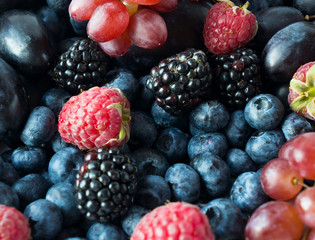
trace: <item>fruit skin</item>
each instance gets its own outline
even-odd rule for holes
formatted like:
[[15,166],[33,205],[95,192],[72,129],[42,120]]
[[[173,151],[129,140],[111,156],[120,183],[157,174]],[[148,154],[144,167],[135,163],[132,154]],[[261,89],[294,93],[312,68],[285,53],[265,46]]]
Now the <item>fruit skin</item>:
[[39,199],[29,204],[26,208],[25,208],[23,212],[30,224],[32,231],[32,236],[34,240],[51,239],[55,239],[55,238],[62,228],[63,220],[62,212],[57,205],[48,200],[44,199]]
[[310,122],[305,118],[295,113],[291,113],[285,117],[281,126],[282,131],[287,141],[299,135],[300,134],[307,132],[311,132],[314,131],[314,128]]
[[151,210],[164,204],[165,204],[166,201],[170,201],[171,197],[171,191],[169,186],[166,182],[163,177],[155,175],[146,175],[139,179],[139,183],[137,193],[135,196],[135,202],[139,205]]
[[279,151],[283,145],[286,141],[282,131],[279,129],[274,129],[276,130],[262,131],[258,131],[253,134],[246,143],[245,150],[247,153],[256,164],[261,165],[265,164],[271,160],[277,157]]
[[10,240],[30,240],[31,238],[31,231],[28,223],[26,218],[21,212],[14,208],[1,204],[0,205],[0,237],[1,239]]
[[[55,48],[52,42],[49,38],[46,27],[39,17],[29,11],[23,10],[10,10],[3,14],[0,19],[1,26],[0,31],[0,55],[10,64],[20,71],[32,75],[45,73],[48,69],[55,55]],[[20,46],[17,49],[16,46]]]
[[[0,200],[0,204],[16,208],[17,209],[19,209],[20,204],[18,195],[14,192],[12,188],[6,184],[2,182],[0,182],[0,193],[1,191]],[[0,236],[1,238],[1,234]],[[1,219],[0,221],[1,222]],[[0,224],[1,226],[1,223]],[[1,230],[0,231],[1,233]],[[1,227],[0,228],[1,229]]]
[[244,150],[237,148],[230,148],[227,153],[225,157],[225,160],[230,170],[232,177],[236,177],[245,172],[254,171],[256,171],[256,167],[257,168],[255,164],[250,157]]
[[315,29],[313,24],[309,22],[304,21],[300,21],[289,25],[275,33],[264,48],[261,58],[262,60],[262,67],[266,77],[272,81],[277,82],[289,82],[294,74],[300,66],[311,61],[314,61],[315,51],[315,47],[312,40],[315,36]]
[[315,120],[315,111],[314,106],[315,108],[314,98],[315,96],[313,92],[315,91],[315,61],[304,64],[304,65],[300,66],[290,81],[290,85],[288,97],[288,101],[292,110],[297,113],[311,120]]
[[135,205],[133,206],[132,206],[126,216],[124,216],[121,222],[122,227],[125,233],[129,236],[131,236],[134,230],[134,229],[142,217],[150,211],[146,209],[141,206]]
[[215,86],[218,93],[218,97],[222,103],[226,105],[228,109],[232,110],[243,109],[247,102],[252,98],[257,95],[261,93],[262,89],[261,71],[260,64],[260,59],[256,53],[252,49],[248,48],[240,48],[229,54],[225,54],[216,56],[213,62],[216,74],[217,81]]
[[247,213],[251,213],[257,208],[268,200],[268,196],[264,192],[260,180],[260,175],[255,172],[246,172],[239,175],[234,182],[230,191],[230,198],[238,207],[241,211]]
[[173,198],[177,201],[182,201],[191,203],[195,202],[199,199],[201,188],[200,190],[201,183],[199,174],[190,166],[186,164],[182,163],[177,163],[169,167],[165,175],[165,180],[171,188]]
[[208,64],[206,53],[197,49],[190,48],[160,61],[159,64],[151,69],[150,75],[146,83],[146,87],[154,93],[157,104],[167,112],[173,115],[179,115],[192,109],[206,99],[210,98],[213,79],[212,70],[209,63]]
[[217,240],[239,239],[243,239],[244,231],[246,223],[246,220],[243,215],[241,211],[234,202],[227,198],[216,198],[205,204],[200,208],[202,212],[207,215],[210,224]]
[[[140,221],[136,227],[131,238],[131,240],[149,239],[152,232],[153,238],[159,238],[166,239],[169,237],[175,240],[178,240],[182,238],[189,238],[199,240],[212,240],[215,238],[210,225],[208,219],[201,211],[197,206],[188,203],[182,202],[173,202],[155,209],[151,212],[145,215]],[[184,226],[186,227],[179,227]]]
[[265,94],[260,94],[254,97],[247,103],[245,107],[244,112],[245,119],[250,126],[255,129],[264,131],[269,130],[275,129],[279,125],[282,120],[284,116],[284,107],[280,99],[273,95],[263,93]]
[[124,145],[129,140],[130,132],[130,104],[128,100],[118,88],[98,87],[94,87],[90,89],[70,98],[64,106],[59,116],[58,127],[58,131],[65,142],[71,143],[77,146],[81,149],[93,149],[105,146],[110,147],[119,147]]
[[237,48],[245,46],[255,35],[258,28],[258,24],[255,15],[250,12],[247,8],[248,7],[248,3],[241,7],[237,7],[233,2],[229,1],[222,1],[214,4],[207,14],[204,25],[203,33],[204,43],[210,52],[217,54],[225,54],[230,53],[237,49]]
[[102,239],[121,240],[125,240],[129,239],[127,237],[122,230],[115,225],[110,223],[95,223],[88,229],[87,236],[86,234],[87,239],[95,240],[98,239]]

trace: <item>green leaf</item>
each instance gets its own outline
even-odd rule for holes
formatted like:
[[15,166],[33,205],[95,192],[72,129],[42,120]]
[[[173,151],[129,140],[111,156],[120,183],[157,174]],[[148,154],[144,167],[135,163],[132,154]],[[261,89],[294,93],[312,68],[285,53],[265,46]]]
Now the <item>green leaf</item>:
[[295,79],[292,79],[290,82],[290,87],[296,92],[300,93],[304,93],[308,91],[309,89],[309,88],[305,83]]
[[304,95],[302,95],[293,100],[291,104],[290,105],[291,109],[294,111],[298,111],[305,107],[308,103],[312,101],[312,98],[307,97]]
[[315,85],[315,64],[307,71],[306,76],[306,83],[309,87],[310,86],[314,87]]

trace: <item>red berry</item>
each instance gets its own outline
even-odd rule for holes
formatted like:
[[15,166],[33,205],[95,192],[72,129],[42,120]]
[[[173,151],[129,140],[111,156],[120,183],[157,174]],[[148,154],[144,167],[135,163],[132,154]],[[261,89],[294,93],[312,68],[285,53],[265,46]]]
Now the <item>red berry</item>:
[[117,37],[123,33],[126,29],[129,23],[129,13],[125,5],[121,1],[115,0],[107,0],[98,6],[93,13],[88,23],[87,28],[87,33],[89,37],[93,40],[97,42],[104,42],[109,41]]
[[290,86],[289,90],[288,101],[292,110],[301,115],[312,120],[315,120],[315,60],[314,62],[310,62],[303,65],[297,70],[290,82]]
[[104,146],[109,147],[119,147],[126,143],[129,139],[130,131],[130,104],[128,100],[118,88],[100,87],[94,87],[90,89],[70,98],[64,106],[59,116],[58,129],[61,136],[65,142],[71,143],[77,146],[81,149],[91,149],[100,148]]
[[258,25],[255,15],[248,10],[247,9],[248,3],[241,7],[237,7],[233,2],[226,0],[222,0],[222,2],[217,3],[211,8],[207,14],[204,26],[203,32],[204,42],[209,51],[215,54],[225,54],[230,53],[237,49],[246,45],[255,35],[257,31]]
[[156,4],[160,2],[160,0],[125,0],[128,2],[141,5],[152,5]]
[[0,205],[0,239],[3,240],[30,240],[31,238],[31,230],[29,226],[28,222],[26,218],[21,212],[16,209],[15,208],[4,205]]
[[203,214],[199,208],[195,205],[183,202],[175,202],[162,206],[158,207],[144,216],[137,225],[131,237],[131,240],[167,239],[178,240],[183,239],[206,240],[211,240],[215,238],[208,220],[207,216]]

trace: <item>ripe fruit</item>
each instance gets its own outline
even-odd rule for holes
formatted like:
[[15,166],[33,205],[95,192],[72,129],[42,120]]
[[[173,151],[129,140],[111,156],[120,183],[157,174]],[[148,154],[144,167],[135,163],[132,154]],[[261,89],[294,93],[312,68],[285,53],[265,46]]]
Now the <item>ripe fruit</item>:
[[156,208],[144,216],[137,225],[130,240],[151,239],[171,239],[175,240],[184,239],[209,240],[214,239],[214,235],[208,220],[207,216],[203,214],[199,208],[195,205],[183,202],[175,202]]
[[130,116],[130,104],[119,88],[98,87],[94,87],[90,89],[70,98],[64,106],[59,116],[58,129],[61,136],[65,142],[71,143],[77,146],[81,149],[91,149],[100,148],[104,146],[111,147],[118,147],[123,145],[129,140]]
[[298,214],[302,221],[309,227],[313,229],[315,228],[315,190],[314,186],[309,188],[305,189],[299,194],[297,196],[295,200],[295,207]]
[[314,62],[310,62],[301,66],[294,75],[290,83],[289,93],[288,97],[288,101],[292,110],[301,115],[311,120],[315,120],[315,64],[315,60]]
[[246,45],[255,35],[257,31],[258,27],[255,15],[250,12],[247,8],[248,6],[248,2],[241,7],[237,7],[232,1],[226,0],[221,0],[221,2],[217,3],[211,8],[206,17],[203,32],[204,42],[206,46],[212,53],[217,54],[223,54],[230,53],[238,48]]
[[298,215],[294,207],[289,203],[282,201],[271,201],[264,204],[257,208],[250,218],[246,226],[245,231],[245,239],[250,240],[263,240],[267,239],[280,240],[287,239],[294,240],[298,240],[301,238],[303,231],[303,224]]
[[88,152],[85,156],[85,163],[80,168],[75,185],[75,196],[78,209],[90,220],[97,220],[101,222],[105,222],[114,220],[126,214],[134,200],[134,196],[137,185],[136,177],[138,169],[130,163],[131,161],[129,155],[123,154],[116,148],[109,149],[105,147]]
[[15,208],[0,204],[0,239],[7,240],[30,240],[31,238],[31,230],[29,226],[28,222],[25,216]]
[[203,100],[210,96],[210,90],[212,82],[212,71],[208,62],[205,54],[203,51],[195,49],[187,49],[187,50],[170,57],[164,60],[160,61],[159,65],[151,69],[151,72],[146,84],[147,88],[155,93],[157,104],[167,112],[173,115],[178,115],[185,111],[189,111]]
[[89,39],[80,39],[75,42],[69,49],[60,56],[58,61],[53,71],[52,77],[54,81],[56,81],[58,85],[64,88],[68,91],[72,93],[77,94],[94,86],[100,86],[105,84],[105,76],[107,72],[109,63],[109,57],[102,50],[97,43]]

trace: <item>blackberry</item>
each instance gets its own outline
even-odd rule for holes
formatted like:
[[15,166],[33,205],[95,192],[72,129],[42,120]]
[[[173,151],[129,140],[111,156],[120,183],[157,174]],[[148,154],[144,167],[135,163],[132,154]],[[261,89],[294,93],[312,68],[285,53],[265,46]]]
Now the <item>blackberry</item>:
[[188,111],[200,103],[210,95],[210,89],[213,78],[212,71],[208,62],[206,55],[203,51],[191,48],[182,52],[163,60],[156,66],[152,68],[146,83],[146,87],[154,93],[157,104],[167,112],[173,115],[178,115],[183,112]]
[[260,72],[260,60],[253,50],[246,48],[241,48],[232,53],[233,54],[217,55],[215,58],[215,68],[217,84],[219,96],[218,96],[222,103],[223,103],[231,110],[242,109],[251,98],[261,93],[261,88],[262,86]]
[[109,149],[105,147],[88,152],[85,156],[85,162],[81,167],[79,171],[75,185],[75,196],[78,209],[90,220],[95,220],[102,222],[112,221],[124,215],[128,212],[129,207],[134,201],[134,195],[137,185],[137,181],[136,177],[138,170],[136,166],[132,165],[129,155],[121,153],[117,148],[113,148]]
[[96,42],[89,39],[80,39],[73,43],[69,49],[61,55],[54,69],[52,74],[53,79],[56,83],[70,92],[76,94],[88,89],[94,86],[102,86],[105,82],[105,76],[107,72],[109,65],[109,58],[107,54],[103,52]]

